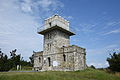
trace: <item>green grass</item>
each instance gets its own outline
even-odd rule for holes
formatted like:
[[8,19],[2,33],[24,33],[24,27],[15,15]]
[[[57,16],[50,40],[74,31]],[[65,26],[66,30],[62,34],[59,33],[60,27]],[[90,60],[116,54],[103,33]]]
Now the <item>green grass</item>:
[[120,77],[116,76],[112,74],[106,73],[107,72],[91,69],[85,69],[87,70],[79,71],[71,72],[55,71],[38,72],[0,72],[0,80],[120,80]]
[[22,69],[20,70],[16,70],[16,67],[13,68],[9,71],[32,71],[32,69],[33,67],[26,66],[22,66]]

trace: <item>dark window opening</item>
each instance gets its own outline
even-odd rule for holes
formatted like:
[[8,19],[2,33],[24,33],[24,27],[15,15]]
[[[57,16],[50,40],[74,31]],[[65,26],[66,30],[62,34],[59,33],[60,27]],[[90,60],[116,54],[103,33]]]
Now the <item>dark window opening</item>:
[[49,33],[47,36],[48,40],[49,38]]
[[47,50],[49,50],[49,44],[47,44]]
[[50,45],[50,52],[51,50],[51,43]]
[[39,56],[39,64],[41,62],[41,58]]
[[51,34],[49,34],[49,38],[51,39]]
[[48,37],[46,38],[51,39],[51,34],[48,34]]
[[48,62],[49,66],[51,66],[50,59],[50,57],[48,57]]
[[51,22],[49,24],[51,27]]
[[64,61],[66,61],[66,55],[64,53],[63,56]]

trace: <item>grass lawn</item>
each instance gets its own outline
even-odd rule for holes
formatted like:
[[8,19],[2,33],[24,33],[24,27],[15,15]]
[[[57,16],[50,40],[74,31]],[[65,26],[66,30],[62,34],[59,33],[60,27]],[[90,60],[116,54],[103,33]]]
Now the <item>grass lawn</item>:
[[0,72],[0,80],[120,80],[120,77],[110,74],[106,73],[107,72],[91,69],[87,69],[82,71],[78,71],[72,72],[71,70],[71,72],[55,71],[37,72]]

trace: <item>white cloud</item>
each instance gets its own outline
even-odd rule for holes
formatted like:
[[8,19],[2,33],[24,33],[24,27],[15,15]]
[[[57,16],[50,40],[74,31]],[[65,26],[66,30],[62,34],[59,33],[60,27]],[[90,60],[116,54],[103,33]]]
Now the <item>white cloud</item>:
[[105,62],[101,63],[103,62],[94,62],[88,63],[88,66],[91,66],[92,65],[96,67],[97,68],[104,68],[109,66],[108,62],[107,61]]
[[117,29],[110,31],[106,33],[104,33],[104,35],[115,34],[120,33],[120,29]]
[[68,16],[68,19],[73,19],[73,16]]
[[[41,12],[41,11],[53,11],[56,10],[56,9],[64,6],[63,3],[60,2],[60,1],[57,0],[24,0],[22,2],[20,2],[20,7],[23,12],[33,13],[32,14],[38,14],[39,12]],[[38,13],[37,12],[38,12]]]
[[[98,68],[107,67],[108,65],[107,60],[106,62],[107,56],[108,58],[110,53],[113,54],[113,52],[120,52],[119,45],[120,44],[111,44],[104,47],[95,49],[86,49],[87,51],[87,62],[88,66],[94,65],[94,66]],[[104,61],[105,61],[105,62],[104,63]]]
[[[120,29],[117,28],[120,26],[120,19],[118,19],[112,18],[111,20],[111,17],[105,15],[103,16],[99,16],[94,19],[91,19],[91,21],[89,21],[86,23],[80,23],[78,28],[77,27],[76,32],[80,32],[87,33],[89,35],[88,33],[92,33],[100,35],[104,35],[113,34],[120,33]],[[104,32],[107,31],[110,30],[112,30],[108,32]],[[81,29],[78,29],[79,27]]]
[[[80,27],[82,32],[89,33],[90,32],[94,32],[94,26],[95,28],[97,24],[88,23],[90,24],[82,23],[84,24],[79,24]],[[79,29],[78,28],[78,30],[79,30]]]
[[69,20],[73,19],[73,16],[64,16],[65,19]]
[[32,12],[32,10],[31,3],[29,2],[23,2],[25,3],[21,3],[21,10],[24,12]]
[[112,44],[108,45],[102,48],[94,49],[89,49],[88,48],[87,53],[92,54],[105,54],[105,53],[109,54],[109,51],[114,50],[116,50],[117,51],[119,47],[119,45],[117,44]]
[[118,47],[118,45],[116,44],[112,44],[105,47],[108,49],[110,49]]
[[[41,26],[41,17],[46,16],[50,16],[50,14],[46,12],[44,12],[45,8],[41,7],[37,10],[39,11],[37,13],[35,9],[37,8],[35,7],[39,8],[40,4],[38,1],[44,1],[42,0],[36,0],[37,2],[34,2],[34,0],[0,0],[0,49],[1,47],[4,52],[4,53],[9,54],[9,51],[16,48],[18,49],[17,53],[23,54],[21,55],[26,59],[28,59],[29,56],[31,56],[33,50],[37,51],[42,50],[43,39],[41,35],[37,35],[37,27]],[[43,6],[45,7],[50,9],[50,11],[51,13],[54,7],[50,7],[53,5],[58,7],[59,4],[56,4],[60,1],[56,0],[49,0],[47,1],[52,1],[48,3],[50,4],[44,3],[40,3],[44,5],[44,4],[47,6]],[[36,18],[39,18],[39,24],[36,20]],[[34,14],[35,16],[27,14],[26,13]],[[37,5],[34,4],[36,3]],[[44,0],[46,1],[48,0]]]
[[107,23],[106,24],[105,28],[112,27],[118,25],[120,25],[120,21],[118,20],[113,20],[115,21],[110,21]]
[[107,53],[106,49],[105,48],[101,48],[99,49],[89,49],[88,48],[87,53],[92,54],[102,54]]

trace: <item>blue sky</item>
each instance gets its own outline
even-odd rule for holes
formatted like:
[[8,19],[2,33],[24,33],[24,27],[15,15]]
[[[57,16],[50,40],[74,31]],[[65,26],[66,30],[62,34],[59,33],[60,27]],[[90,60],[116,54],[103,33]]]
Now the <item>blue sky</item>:
[[33,49],[35,51],[39,51],[43,49],[43,36],[38,34],[37,33],[37,27],[39,27],[43,25],[44,19],[49,17],[55,14],[56,13],[68,20],[70,21],[70,26],[76,34],[76,35],[71,37],[71,45],[73,44],[86,48],[87,55],[86,56],[88,65],[93,65],[97,67],[107,67],[108,63],[106,62],[106,58],[109,57],[109,53],[110,53],[112,49],[119,50],[120,46],[120,7],[120,0],[0,0],[0,47],[4,53],[8,54],[8,56],[11,50],[16,48],[18,54],[22,54],[25,60],[29,60],[28,59],[30,55],[31,57]]

